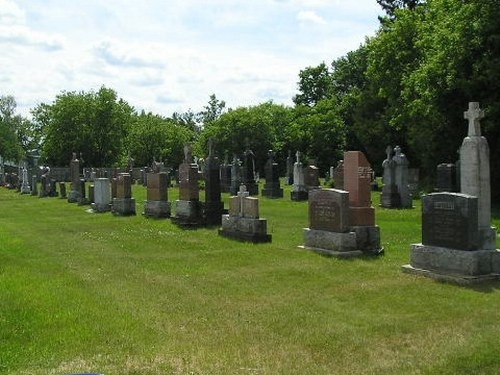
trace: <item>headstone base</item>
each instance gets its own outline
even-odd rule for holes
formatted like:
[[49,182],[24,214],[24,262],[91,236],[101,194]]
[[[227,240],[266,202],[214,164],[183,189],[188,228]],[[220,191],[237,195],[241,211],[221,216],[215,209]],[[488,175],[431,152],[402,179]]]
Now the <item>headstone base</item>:
[[379,226],[351,226],[350,230],[356,234],[356,248],[366,254],[378,255],[382,255],[384,253],[384,249],[381,245],[380,236],[380,230]]
[[308,192],[306,191],[292,191],[291,194],[291,200],[294,201],[304,201],[308,200]]
[[146,217],[161,218],[169,218],[171,214],[171,202],[166,201],[162,201],[146,200],[144,204],[144,211],[143,215]]
[[415,244],[411,246],[410,255],[410,264],[403,267],[404,272],[409,272],[416,273],[442,280],[451,281],[456,280],[457,283],[467,283],[476,282],[493,278],[500,278],[500,250],[480,250],[472,251],[462,250],[419,244]]
[[472,285],[487,282],[500,280],[500,274],[496,274],[480,275],[471,276],[434,271],[415,268],[409,264],[402,266],[402,271],[405,273],[421,276],[427,277],[438,281],[456,284],[461,285]]
[[283,198],[284,195],[283,190],[282,188],[276,187],[267,188],[266,185],[262,191],[262,196],[270,198]]
[[136,215],[136,211],[135,200],[134,198],[113,198],[113,201],[111,211],[114,215],[119,216],[127,216]]
[[80,192],[75,190],[71,190],[68,196],[68,202],[71,203],[78,203],[81,197],[81,193]]
[[487,228],[480,228],[479,233],[480,242],[483,242],[479,244],[482,249],[489,250],[495,250],[496,248],[496,240],[497,234],[496,227],[491,227]]
[[397,190],[397,186],[395,185],[392,185],[388,186],[384,186],[382,190],[381,199],[381,207],[386,208],[401,208],[401,199],[400,195]]
[[176,200],[176,212],[175,216],[171,218],[172,222],[178,225],[183,226],[203,226],[204,222],[202,215],[202,204],[200,201],[196,201]]
[[317,252],[326,255],[336,257],[347,258],[359,256],[364,254],[379,255],[383,254],[384,250],[380,245],[380,230],[378,226],[358,226],[350,228],[349,232],[334,232],[304,228],[304,246],[299,247]]
[[102,213],[111,211],[111,204],[92,203],[91,206],[93,212],[98,213]]
[[87,198],[83,197],[79,199],[77,203],[80,206],[87,205],[91,205],[91,201]]
[[350,221],[351,225],[356,226],[375,226],[375,209],[372,207],[350,207]]
[[248,218],[236,216],[232,216],[227,214],[228,215],[222,215],[222,228],[218,231],[219,235],[233,239],[243,241],[256,243],[271,242],[273,237],[267,233],[267,220],[262,218]]

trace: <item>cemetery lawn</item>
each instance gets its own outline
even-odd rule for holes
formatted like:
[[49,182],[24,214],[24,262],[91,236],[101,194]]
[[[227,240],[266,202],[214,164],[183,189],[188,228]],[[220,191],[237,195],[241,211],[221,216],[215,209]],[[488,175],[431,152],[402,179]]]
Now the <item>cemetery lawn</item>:
[[[420,201],[414,201],[415,209],[403,210],[376,209],[385,253],[384,257],[341,260],[326,257],[296,248],[303,243],[301,229],[307,226],[307,202],[291,202],[288,186],[283,200],[260,199],[261,217],[267,218],[273,243],[256,245],[232,241],[217,235],[217,228],[184,230],[173,225],[170,221],[86,213],[86,208],[55,198],[36,198],[0,188],[0,374],[38,375],[80,373],[94,373],[126,375],[205,374],[500,374],[500,283],[491,283],[476,287],[462,287],[402,273],[401,266],[409,261],[410,244],[420,242],[421,218]],[[145,189],[136,185],[134,189],[138,213],[142,212]],[[176,200],[177,189],[170,189],[170,200]],[[494,225],[500,226],[499,212],[494,214]],[[380,200],[377,192],[372,198],[377,207]]]

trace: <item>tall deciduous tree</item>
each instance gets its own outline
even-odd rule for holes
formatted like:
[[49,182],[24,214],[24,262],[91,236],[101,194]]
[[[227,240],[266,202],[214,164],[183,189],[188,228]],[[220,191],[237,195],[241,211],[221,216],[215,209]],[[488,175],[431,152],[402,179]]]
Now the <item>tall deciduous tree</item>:
[[115,91],[102,86],[98,92],[64,92],[56,97],[55,101],[51,104],[41,104],[33,110],[34,119],[45,131],[45,139],[43,147],[43,155],[48,163],[54,165],[67,165],[71,157],[72,152],[82,152],[86,165],[97,167],[113,165],[119,160],[123,151],[123,142],[127,133],[133,110],[124,100],[118,99]]
[[17,161],[24,156],[24,151],[18,135],[20,132],[23,125],[26,125],[27,120],[18,115],[15,114],[16,102],[13,96],[0,96],[0,156],[9,160]]
[[314,106],[321,100],[329,97],[331,93],[331,76],[327,66],[324,62],[315,67],[308,67],[300,71],[299,76],[298,88],[299,92],[293,99],[294,103],[297,105],[301,105]]
[[154,157],[157,160],[162,159],[168,165],[175,168],[182,162],[184,145],[189,142],[192,137],[194,132],[186,127],[177,123],[171,119],[167,119],[151,113],[143,113],[134,116],[130,128],[126,143],[128,152],[135,160],[135,165],[150,165]]

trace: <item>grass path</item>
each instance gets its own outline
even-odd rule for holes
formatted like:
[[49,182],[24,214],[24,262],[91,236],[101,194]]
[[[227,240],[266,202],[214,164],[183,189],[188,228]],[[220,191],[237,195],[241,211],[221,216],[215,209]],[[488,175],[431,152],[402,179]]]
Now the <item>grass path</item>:
[[[377,219],[386,253],[384,257],[340,260],[325,257],[296,248],[302,243],[302,228],[307,226],[307,203],[290,202],[288,190],[283,201],[261,198],[260,215],[267,218],[274,242],[256,245],[236,242],[218,236],[216,229],[181,230],[166,220],[148,220],[141,216],[120,218],[107,214],[89,214],[81,207],[56,198],[40,199],[0,188],[0,374],[40,375],[85,372],[126,375],[199,374],[500,374],[500,283],[473,288],[459,287],[401,273],[400,266],[409,262],[409,244],[420,241],[420,201],[412,210],[390,210],[377,208]],[[141,186],[133,186],[140,213],[145,192]],[[172,189],[170,200],[176,200],[176,189]],[[378,193],[374,193],[374,203],[379,204]],[[494,224],[500,225],[498,214]]]

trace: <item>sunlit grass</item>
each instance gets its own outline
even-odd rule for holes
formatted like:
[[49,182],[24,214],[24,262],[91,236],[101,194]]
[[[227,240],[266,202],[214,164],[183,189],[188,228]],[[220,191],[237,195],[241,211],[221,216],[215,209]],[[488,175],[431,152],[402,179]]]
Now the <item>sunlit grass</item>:
[[[134,186],[138,215],[134,217],[115,217],[110,214],[89,214],[85,208],[56,198],[39,199],[0,188],[0,374],[61,374],[83,372],[97,372],[105,374],[452,374],[500,374],[498,337],[500,333],[500,297],[498,283],[474,288],[459,287],[401,273],[400,266],[409,262],[409,244],[420,241],[420,200],[409,210],[380,209],[378,193],[373,197],[386,256],[341,261],[296,248],[302,243],[302,228],[307,227],[307,202],[290,202],[288,186],[283,200],[260,199],[260,215],[266,218],[274,242],[256,245],[232,241],[218,236],[216,229],[182,230],[167,220],[144,219],[140,214],[145,193],[142,187]],[[177,199],[176,189],[171,189],[170,200]]]

